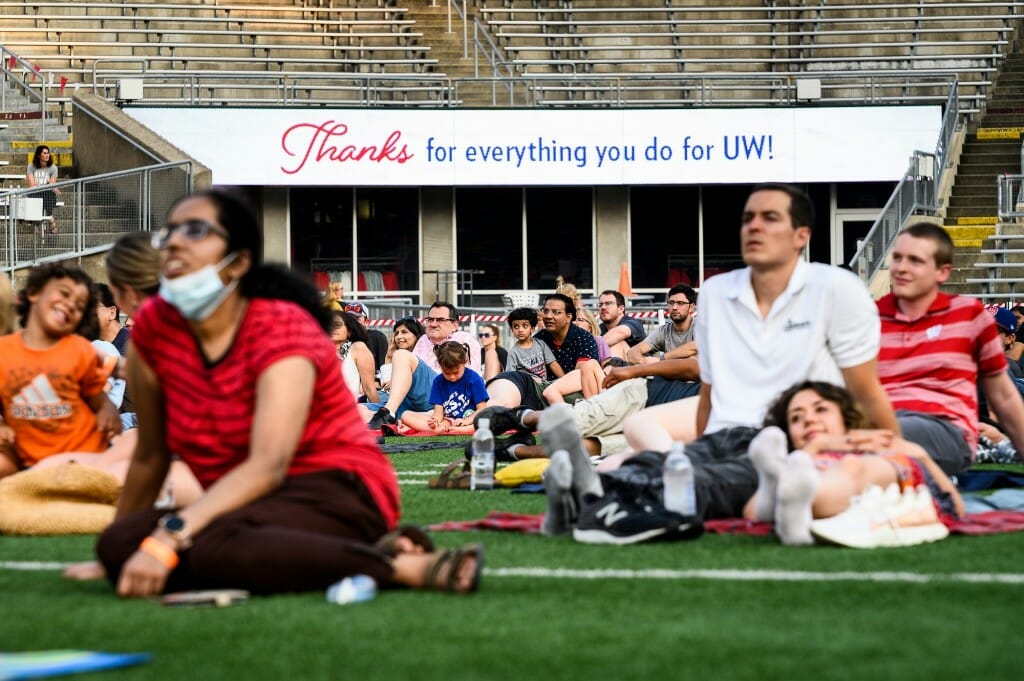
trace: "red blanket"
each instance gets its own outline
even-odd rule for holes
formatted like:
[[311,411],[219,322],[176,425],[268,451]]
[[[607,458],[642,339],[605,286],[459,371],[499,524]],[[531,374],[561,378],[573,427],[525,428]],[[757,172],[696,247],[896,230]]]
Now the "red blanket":
[[[509,531],[532,534],[540,532],[543,515],[523,514],[498,511],[491,511],[484,519],[465,521],[448,521],[428,526],[431,531],[455,531],[490,530]],[[951,518],[942,519],[952,533],[975,535],[994,534],[1024,530],[1024,512],[1008,511],[991,511],[966,515],[961,521]],[[773,529],[772,523],[739,519],[705,521],[705,530],[716,533],[759,536],[770,535]]]

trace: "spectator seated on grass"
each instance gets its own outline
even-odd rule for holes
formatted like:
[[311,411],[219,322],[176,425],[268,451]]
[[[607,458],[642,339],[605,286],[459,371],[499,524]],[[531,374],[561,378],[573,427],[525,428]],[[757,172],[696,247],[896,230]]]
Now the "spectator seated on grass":
[[467,369],[469,358],[469,348],[455,341],[446,341],[434,347],[442,372],[435,378],[429,396],[434,408],[429,413],[406,411],[402,418],[402,423],[412,429],[420,431],[431,431],[438,434],[469,434],[474,431],[473,414],[487,405],[487,392],[482,377],[477,373]]
[[697,294],[689,285],[677,284],[668,291],[667,298],[668,314],[669,320],[658,327],[641,342],[629,348],[626,358],[629,363],[634,364],[677,358],[688,358],[696,355],[695,327],[692,312],[696,307]]
[[[320,590],[348,575],[367,574],[384,587],[411,587],[470,593],[477,588],[483,557],[479,544],[437,553],[425,534],[399,528],[399,489],[394,471],[359,418],[355,400],[344,386],[335,350],[327,334],[331,317],[312,285],[279,267],[263,265],[259,225],[245,203],[231,195],[213,190],[182,198],[171,206],[166,227],[156,237],[163,252],[161,296],[151,299],[137,313],[128,370],[139,416],[139,439],[114,521],[97,542],[97,553],[108,578],[122,597],[145,597],[167,592],[228,586],[260,593]],[[175,452],[203,485],[202,497],[169,513],[151,508]]]
[[355,316],[346,312],[332,311],[332,323],[330,336],[340,362],[341,372],[346,386],[356,398],[364,398],[368,401],[376,403],[379,399],[376,387],[376,375],[374,358],[369,348],[367,331]]

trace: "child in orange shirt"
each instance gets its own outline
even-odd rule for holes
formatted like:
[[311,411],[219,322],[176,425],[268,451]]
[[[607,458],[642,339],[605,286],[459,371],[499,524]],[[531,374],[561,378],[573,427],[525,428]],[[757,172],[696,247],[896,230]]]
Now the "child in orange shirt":
[[[90,277],[80,269],[53,262],[33,269],[17,304],[22,330],[0,338],[0,405],[4,414],[0,426],[0,478],[58,454],[72,452],[99,457],[107,454],[110,439],[121,432],[120,415],[104,391],[109,372],[93,346],[83,336],[96,322],[96,303]],[[128,447],[123,458],[131,454]]]

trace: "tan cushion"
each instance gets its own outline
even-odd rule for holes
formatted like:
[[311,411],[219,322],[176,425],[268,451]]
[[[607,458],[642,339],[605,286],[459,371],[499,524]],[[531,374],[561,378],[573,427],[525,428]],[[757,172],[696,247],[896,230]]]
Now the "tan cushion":
[[25,470],[0,480],[0,533],[22,535],[94,534],[106,528],[113,521],[119,489],[118,479],[107,472],[72,462],[56,466]]

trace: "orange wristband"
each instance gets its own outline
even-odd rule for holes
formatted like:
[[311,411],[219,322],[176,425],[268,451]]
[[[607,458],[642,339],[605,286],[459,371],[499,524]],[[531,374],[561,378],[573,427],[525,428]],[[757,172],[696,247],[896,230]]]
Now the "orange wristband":
[[175,551],[150,535],[140,543],[139,550],[157,559],[166,567],[172,571],[179,563],[179,556]]

